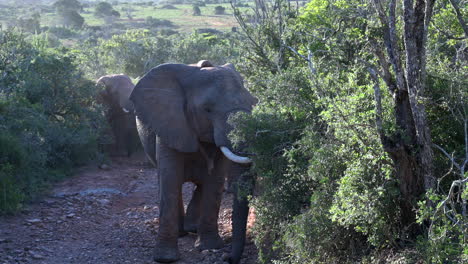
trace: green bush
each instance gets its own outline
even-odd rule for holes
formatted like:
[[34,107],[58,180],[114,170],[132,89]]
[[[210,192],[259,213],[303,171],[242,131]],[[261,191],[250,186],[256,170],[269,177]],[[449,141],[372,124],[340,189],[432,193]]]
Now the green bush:
[[182,63],[194,63],[202,59],[208,60],[217,65],[223,64],[229,62],[233,62],[238,55],[238,50],[235,46],[235,40],[220,36],[208,33],[199,34],[195,32],[189,35],[182,36],[175,41],[171,55],[171,61]]
[[0,79],[0,174],[1,178],[0,187],[2,194],[0,201],[0,212],[11,212],[21,207],[22,202],[34,199],[48,184],[69,174],[73,167],[83,164],[93,158],[97,152],[97,136],[103,124],[99,109],[94,106],[95,91],[94,83],[85,79],[74,63],[74,57],[70,56],[66,50],[56,51],[49,49],[45,40],[41,38],[34,38],[29,43],[25,36],[13,30],[0,31],[0,57],[7,59],[0,60],[0,69],[7,77]]

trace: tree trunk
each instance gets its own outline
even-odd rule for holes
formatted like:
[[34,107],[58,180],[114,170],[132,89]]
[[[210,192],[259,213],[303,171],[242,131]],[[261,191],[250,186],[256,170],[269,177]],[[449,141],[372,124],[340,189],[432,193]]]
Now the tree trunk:
[[[379,130],[380,136],[384,149],[393,160],[395,172],[400,184],[401,202],[400,200],[401,217],[400,222],[413,239],[418,232],[415,209],[417,200],[421,199],[424,192],[435,187],[435,180],[433,176],[433,156],[430,132],[427,122],[425,108],[422,103],[426,82],[426,52],[427,30],[431,17],[434,0],[403,0],[403,22],[404,57],[400,53],[400,42],[397,32],[397,0],[390,0],[389,5],[388,16],[384,8],[386,1],[374,0],[374,5],[382,25],[383,33],[383,43],[387,52],[385,57],[382,50],[376,47],[375,52],[379,60],[381,70],[380,72],[393,98],[395,122],[399,130],[390,136],[385,135],[381,127]],[[393,74],[389,69],[389,64],[393,67]],[[374,82],[378,85],[375,73]],[[376,96],[377,104],[381,105],[379,100]],[[402,58],[406,58],[404,64]]]

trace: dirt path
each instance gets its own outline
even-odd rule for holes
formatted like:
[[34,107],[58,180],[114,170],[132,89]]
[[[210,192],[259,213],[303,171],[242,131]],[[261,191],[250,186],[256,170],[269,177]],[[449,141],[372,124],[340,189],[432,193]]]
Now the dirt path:
[[[158,224],[158,188],[155,169],[143,166],[140,158],[129,159],[115,159],[108,170],[102,170],[92,166],[81,168],[74,176],[55,186],[49,195],[36,203],[28,206],[22,213],[12,217],[0,217],[0,263],[45,263],[49,264],[88,263],[98,264],[111,263],[157,263],[152,260],[152,250],[155,245],[154,240]],[[215,264],[228,263],[224,261],[230,249],[231,229],[231,195],[225,193],[222,205],[219,222],[221,234],[226,243],[224,249],[200,252],[193,247],[197,235],[191,234],[179,239],[179,246],[182,257],[176,264],[193,264],[198,263]],[[256,249],[252,243],[248,241],[243,260],[243,264],[253,264],[256,257]],[[185,207],[189,201],[193,188],[192,184],[186,183],[183,188]]]

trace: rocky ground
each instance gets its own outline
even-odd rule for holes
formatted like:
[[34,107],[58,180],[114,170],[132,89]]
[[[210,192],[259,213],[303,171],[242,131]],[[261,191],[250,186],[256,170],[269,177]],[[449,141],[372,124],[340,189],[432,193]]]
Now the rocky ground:
[[[155,245],[154,241],[158,225],[158,188],[155,169],[142,164],[143,157],[138,156],[130,159],[122,158],[114,159],[110,165],[101,169],[94,165],[80,168],[75,175],[55,186],[49,194],[39,201],[27,206],[23,211],[14,216],[0,217],[0,264],[13,263],[77,263],[81,264],[88,263],[98,264],[113,263],[157,263],[152,260],[152,250]],[[221,234],[227,245],[219,250],[199,251],[194,248],[196,234],[191,234],[179,239],[179,246],[182,257],[176,264],[193,264],[197,263],[216,264],[224,264],[230,250],[231,228],[231,195],[225,193],[220,214],[219,222]],[[257,252],[254,245],[248,240],[242,263],[247,264],[254,264]],[[193,185],[186,183],[183,189],[185,207],[191,196]]]

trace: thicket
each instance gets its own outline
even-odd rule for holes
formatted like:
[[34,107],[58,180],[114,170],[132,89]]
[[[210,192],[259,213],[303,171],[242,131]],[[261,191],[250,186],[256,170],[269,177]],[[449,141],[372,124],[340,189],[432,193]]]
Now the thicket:
[[[403,28],[404,7],[400,1],[360,1],[312,0],[301,10],[288,1],[256,1],[255,15],[245,14],[233,8],[242,30],[241,53],[238,64],[250,89],[261,100],[252,116],[242,115],[233,118],[237,128],[230,137],[238,144],[249,146],[247,151],[255,154],[253,172],[256,176],[258,191],[251,199],[256,211],[256,223],[253,237],[259,249],[259,263],[367,263],[382,262],[414,263],[421,261],[428,263],[462,263],[468,261],[468,218],[466,213],[468,144],[467,133],[468,107],[467,72],[466,24],[456,16],[458,11],[466,15],[466,7],[455,8],[451,1],[438,1],[435,6],[427,40],[427,67],[418,69],[427,70],[424,94],[417,95],[416,105],[421,104],[425,107],[427,129],[432,130],[432,140],[434,185],[427,187],[419,177],[416,183],[421,193],[404,193],[406,188],[413,188],[400,175],[411,177],[415,171],[400,173],[402,164],[389,147],[389,142],[398,142],[412,163],[408,165],[417,170],[418,158],[423,146],[413,141],[398,119],[402,113],[397,104],[400,94],[392,96],[392,85],[399,73],[387,65],[398,64],[405,70],[413,61],[398,61],[386,52],[406,52],[404,33],[410,28]],[[393,26],[397,34],[393,43],[398,43],[397,51],[386,45],[390,41],[387,29]]]
[[40,37],[26,39],[26,36],[13,29],[0,30],[0,212],[15,212],[25,201],[34,199],[48,184],[67,175],[74,166],[83,164],[97,155],[97,136],[102,125],[101,118],[94,103],[94,83],[84,78],[83,73],[76,68],[73,57],[64,50],[54,50],[47,48],[47,43]]

